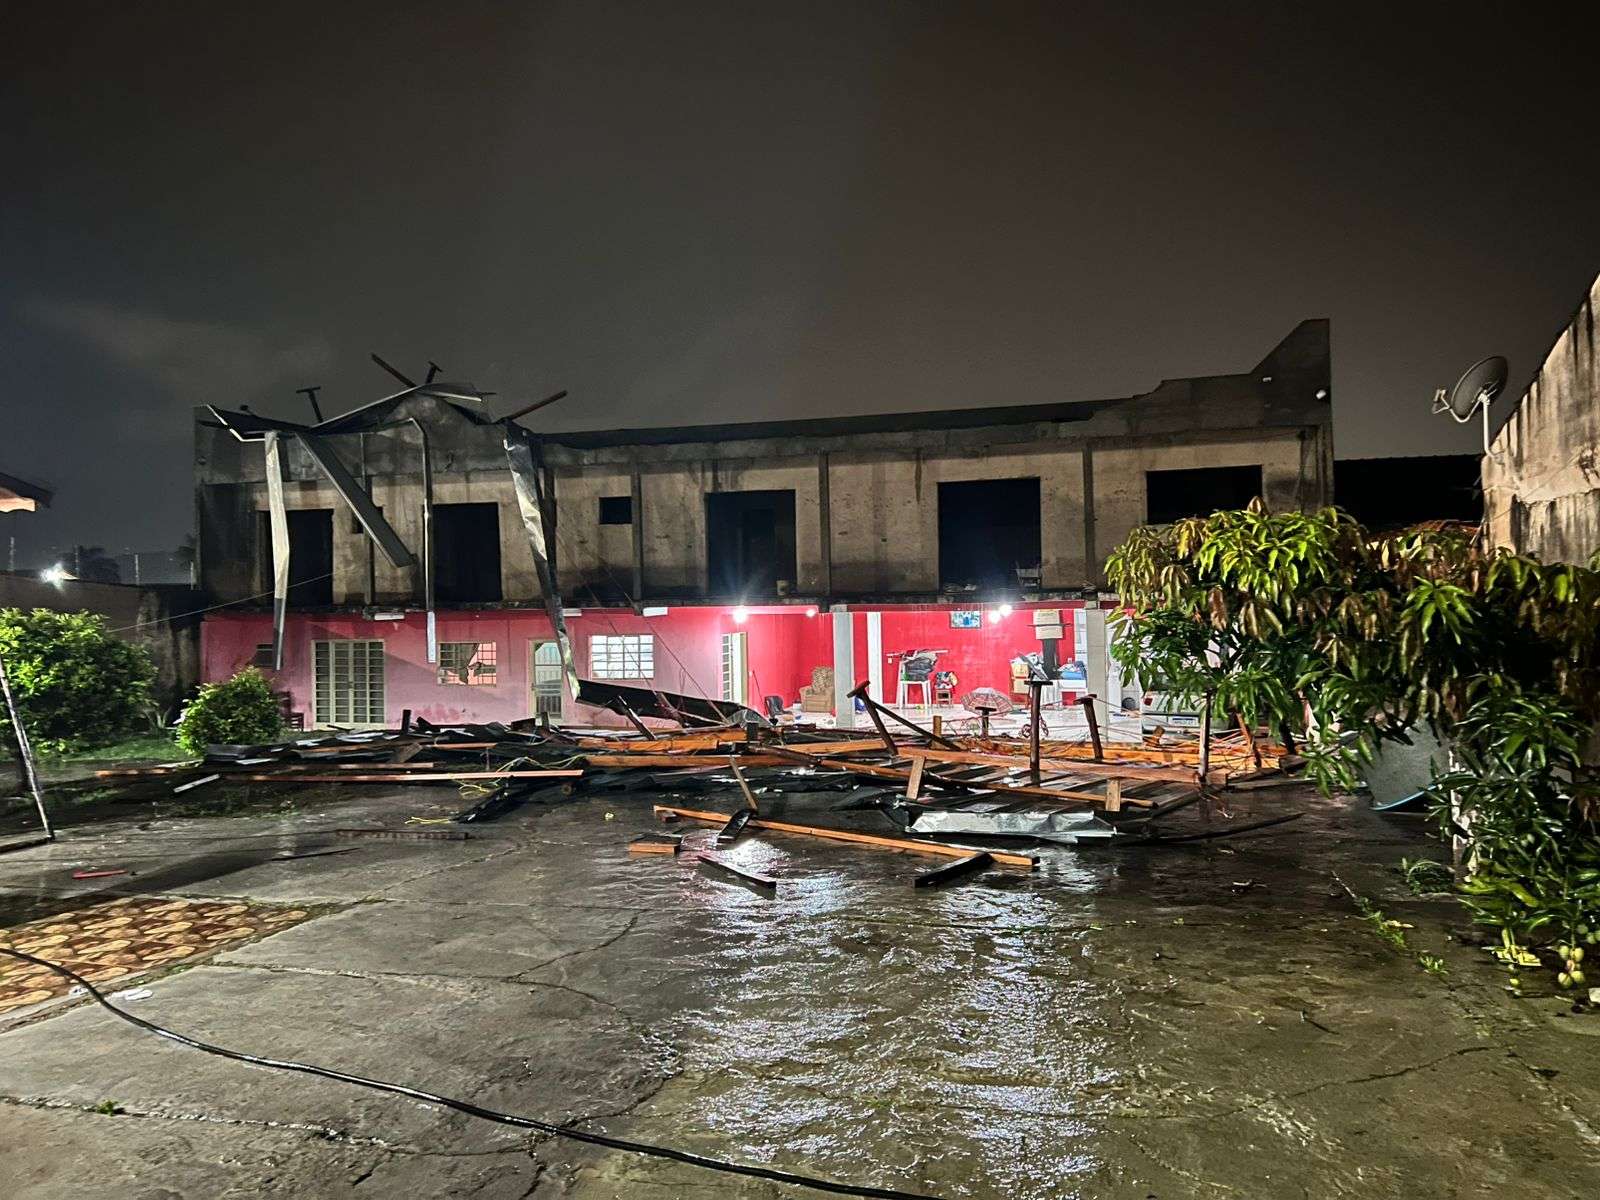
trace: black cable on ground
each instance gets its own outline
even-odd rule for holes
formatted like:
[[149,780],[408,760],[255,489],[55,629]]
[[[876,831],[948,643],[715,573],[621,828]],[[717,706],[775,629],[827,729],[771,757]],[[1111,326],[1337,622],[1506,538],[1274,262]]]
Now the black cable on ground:
[[769,1168],[736,1163],[669,1148],[612,1137],[478,1106],[469,1102],[402,1085],[299,1062],[253,1055],[195,1039],[134,1015],[110,1002],[93,984],[69,968],[22,951],[0,945],[0,954],[45,968],[83,988],[103,1008],[129,1024],[185,1046],[239,1062],[314,1076],[398,1095],[461,1112],[480,1119],[617,1150],[670,1160],[710,1170],[751,1177],[834,1194],[895,1200],[938,1200],[925,1194],[846,1184]]

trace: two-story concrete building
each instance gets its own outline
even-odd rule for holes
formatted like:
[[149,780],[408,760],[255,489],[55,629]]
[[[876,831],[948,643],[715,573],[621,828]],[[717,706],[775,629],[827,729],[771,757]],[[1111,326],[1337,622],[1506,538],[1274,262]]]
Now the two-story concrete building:
[[[211,409],[197,410],[196,453],[200,585],[223,610],[206,617],[203,658],[208,679],[272,658],[274,569],[288,563],[279,686],[308,724],[392,724],[405,708],[433,720],[509,720],[542,711],[584,721],[563,674],[552,616],[564,619],[579,676],[754,704],[770,696],[851,722],[850,686],[867,679],[888,703],[952,703],[977,686],[1016,696],[1018,664],[1042,648],[1030,610],[1061,613],[1061,658],[1076,665],[1066,686],[1116,698],[1104,649],[1104,559],[1133,527],[1265,498],[1273,508],[1313,508],[1332,502],[1331,377],[1327,321],[1305,321],[1248,372],[1166,381],[1145,395],[1098,401],[707,426],[530,434],[544,519],[528,522],[507,460],[508,428],[468,401],[416,391],[304,428]],[[277,461],[286,555],[274,553],[268,461]],[[938,651],[934,679],[900,680],[915,651]],[[547,612],[541,578],[552,579],[560,608]],[[376,517],[349,503],[352,487],[369,500]]]

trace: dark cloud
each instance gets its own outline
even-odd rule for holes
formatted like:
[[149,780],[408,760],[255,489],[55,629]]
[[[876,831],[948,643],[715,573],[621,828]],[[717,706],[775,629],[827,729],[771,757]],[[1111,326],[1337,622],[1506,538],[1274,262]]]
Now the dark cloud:
[[330,412],[385,391],[368,350],[420,371],[429,357],[512,400],[570,387],[572,399],[547,411],[552,426],[622,425],[1083,399],[1143,391],[1165,376],[1239,370],[1305,316],[1333,317],[1338,452],[1367,455],[1471,449],[1473,434],[1427,416],[1430,392],[1485,352],[1509,355],[1516,387],[1528,378],[1600,264],[1588,10],[1453,6],[772,4],[340,5],[31,7],[15,15],[0,66],[6,197],[0,233],[0,468],[46,476],[61,489],[54,512],[6,524],[29,542],[171,545],[190,523],[188,406],[212,400],[303,416],[295,388],[319,382]]

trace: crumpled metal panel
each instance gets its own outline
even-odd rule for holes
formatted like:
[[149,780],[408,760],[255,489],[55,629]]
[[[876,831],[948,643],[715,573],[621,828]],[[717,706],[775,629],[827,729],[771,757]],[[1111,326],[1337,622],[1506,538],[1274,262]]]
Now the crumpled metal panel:
[[770,727],[772,722],[751,707],[732,701],[713,700],[654,689],[648,689],[592,680],[581,680],[574,695],[579,701],[619,713],[630,711],[636,716],[647,716],[670,720],[686,717],[695,718],[710,724],[736,724],[745,726]]
[[553,627],[569,694],[577,699],[580,685],[570,639],[550,562],[547,516],[548,501],[543,492],[531,438],[526,431],[507,423],[504,443],[518,505],[538,574],[545,606]]
[[1005,812],[968,808],[964,809],[936,809],[923,812],[910,824],[910,831],[925,834],[986,835],[1035,838],[1069,845],[1082,840],[1103,840],[1114,836],[1114,828],[1089,810],[1037,809]]
[[273,570],[273,671],[282,671],[287,597],[290,580],[290,543],[283,486],[283,475],[280,436],[277,431],[268,431],[263,438],[266,464],[266,479],[269,507]]
[[330,482],[395,568],[408,568],[416,565],[416,559],[386,520],[367,491],[353,476],[330,444],[322,439],[299,433],[294,436]]

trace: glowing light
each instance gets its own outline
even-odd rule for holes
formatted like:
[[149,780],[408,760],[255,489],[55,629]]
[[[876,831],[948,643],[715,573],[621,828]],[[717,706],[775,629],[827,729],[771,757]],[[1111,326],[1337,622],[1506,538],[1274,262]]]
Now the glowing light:
[[807,608],[805,615],[809,618],[813,618],[817,616],[819,610],[814,606]]
[[59,584],[73,577],[60,563],[46,569],[41,575],[43,581],[54,584]]
[[1013,611],[1013,606],[1007,603],[1000,605],[998,611],[1001,618],[1009,617]]
[[645,606],[642,610],[642,615],[646,617],[658,617],[668,615],[669,609],[664,606]]
[[999,623],[1003,618],[1002,613],[998,610],[991,610],[988,614],[988,618],[991,623]]
[[732,610],[732,617],[735,623],[742,624],[748,620],[749,612],[747,608],[743,606],[738,606]]

